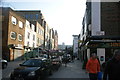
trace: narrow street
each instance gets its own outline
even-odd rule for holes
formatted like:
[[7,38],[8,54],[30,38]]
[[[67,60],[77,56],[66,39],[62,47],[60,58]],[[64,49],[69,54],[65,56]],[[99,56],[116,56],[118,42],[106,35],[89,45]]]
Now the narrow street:
[[85,71],[85,70],[82,69],[82,63],[78,60],[73,61],[75,62],[71,62],[67,64],[67,66],[66,68],[64,64],[63,64],[58,71],[53,74],[53,75],[48,78],[51,79],[49,78],[54,79],[68,79],[75,80],[73,79],[77,80],[76,79],[81,80],[85,79],[83,80],[88,80],[88,75]]
[[[82,69],[82,63],[78,60],[73,61],[75,62],[71,62],[67,64],[67,66],[66,68],[64,64],[62,64],[62,65],[59,69],[59,70],[54,72],[52,76],[49,76],[49,80],[52,79],[52,80],[56,79],[60,80],[58,79],[63,79],[61,80],[66,79],[68,79],[75,80],[73,79],[77,80],[75,79],[84,80],[82,79],[87,80],[88,80],[88,74],[84,72],[86,71]],[[9,80],[9,76],[10,74],[13,70],[15,68],[21,63],[24,61],[13,61],[15,62],[10,62],[8,63],[8,67],[2,71],[2,75],[3,79],[1,80]]]
[[20,63],[24,62],[22,61],[11,61],[13,62],[8,62],[8,64],[7,68],[2,70],[2,79],[5,80],[9,80],[10,73],[12,72],[14,68],[18,67]]

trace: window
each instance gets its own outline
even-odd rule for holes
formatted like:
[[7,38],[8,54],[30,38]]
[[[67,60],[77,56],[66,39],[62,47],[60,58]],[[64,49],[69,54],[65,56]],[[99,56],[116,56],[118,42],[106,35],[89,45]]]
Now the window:
[[33,19],[33,15],[30,15],[30,19]]
[[22,35],[20,34],[18,34],[18,40],[21,41],[22,41]]
[[40,44],[43,44],[43,40],[40,40]]
[[12,24],[16,25],[17,23],[17,19],[16,18],[12,16],[11,20],[12,18],[11,22],[12,20]]
[[36,19],[40,18],[39,17],[38,13],[37,15],[36,13]]
[[27,42],[27,46],[29,47],[29,42]]
[[37,43],[39,43],[39,38],[37,38]]
[[35,41],[35,35],[33,33],[33,41]]
[[13,39],[16,39],[16,35],[17,36],[16,32],[11,32],[10,36],[12,40]]
[[35,43],[33,43],[33,47],[35,47]]
[[29,15],[26,14],[25,17],[27,20],[29,17]]
[[35,31],[35,26],[32,24],[31,26],[33,31]]
[[19,27],[22,28],[23,28],[23,22],[19,21]]
[[42,34],[40,35],[44,35],[44,33],[45,32],[41,31]]
[[30,39],[30,33],[28,31],[28,39]]

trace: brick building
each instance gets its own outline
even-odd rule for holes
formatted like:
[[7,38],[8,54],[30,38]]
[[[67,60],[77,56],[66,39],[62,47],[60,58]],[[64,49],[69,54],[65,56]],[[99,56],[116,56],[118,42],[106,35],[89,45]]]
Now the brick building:
[[14,60],[20,57],[24,54],[24,42],[25,26],[25,19],[15,12],[10,8],[7,7],[5,8],[2,7],[2,17],[3,15],[2,22],[2,54],[3,58],[9,61],[12,60]]

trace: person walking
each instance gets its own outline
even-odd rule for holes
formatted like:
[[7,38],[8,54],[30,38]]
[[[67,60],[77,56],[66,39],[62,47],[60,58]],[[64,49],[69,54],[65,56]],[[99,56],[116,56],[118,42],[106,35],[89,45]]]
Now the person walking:
[[100,73],[100,65],[98,59],[97,61],[97,57],[95,53],[94,52],[91,56],[91,57],[88,61],[86,65],[86,70],[89,74],[89,76],[90,80],[97,80],[98,76],[99,75],[97,75],[99,71]]
[[115,49],[114,54],[111,60],[107,61],[104,72],[103,76],[103,80],[120,80],[120,49],[117,50],[116,51]]

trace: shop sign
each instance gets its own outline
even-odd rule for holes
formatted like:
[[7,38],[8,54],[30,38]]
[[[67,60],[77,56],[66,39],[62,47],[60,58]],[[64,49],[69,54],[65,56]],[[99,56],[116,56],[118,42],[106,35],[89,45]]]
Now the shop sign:
[[120,43],[97,43],[95,44],[91,44],[87,45],[87,47],[92,48],[98,48],[96,47],[103,48],[112,48],[110,47],[115,48],[120,47]]

